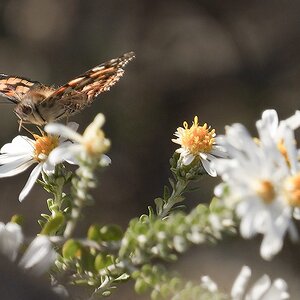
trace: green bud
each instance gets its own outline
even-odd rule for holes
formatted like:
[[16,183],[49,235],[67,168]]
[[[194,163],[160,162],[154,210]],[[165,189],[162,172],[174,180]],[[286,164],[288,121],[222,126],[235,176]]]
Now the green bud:
[[111,295],[113,293],[111,291],[107,290],[108,291],[104,291],[102,294],[102,296],[106,297]]
[[21,226],[23,225],[24,221],[24,217],[21,215],[16,214],[15,216],[14,214],[11,218],[10,222],[15,223]]
[[91,225],[88,230],[87,236],[89,240],[98,241],[102,240],[101,239],[100,226],[97,224],[93,224],[95,225]]
[[61,227],[64,223],[65,217],[64,219],[64,215],[60,212],[59,212],[54,215],[54,216],[50,218],[44,226],[41,232],[41,234],[48,235],[56,234],[56,233]]
[[137,279],[135,283],[134,290],[135,288],[135,290],[138,294],[142,294],[148,291],[149,290],[149,286],[148,285],[145,281],[141,279]]
[[101,240],[106,241],[117,241],[122,239],[123,235],[122,229],[119,226],[115,225],[105,225],[107,226],[103,226],[100,230]]
[[95,259],[94,264],[96,270],[99,271],[113,264],[113,257],[110,255],[98,254]]
[[66,241],[62,248],[62,253],[63,257],[67,259],[80,258],[81,256],[81,248],[82,248],[80,243],[72,239]]

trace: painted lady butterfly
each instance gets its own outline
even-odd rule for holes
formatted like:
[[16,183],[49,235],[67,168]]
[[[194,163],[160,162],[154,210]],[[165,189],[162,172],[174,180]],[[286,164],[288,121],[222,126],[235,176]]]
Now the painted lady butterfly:
[[40,125],[66,117],[70,116],[82,110],[91,104],[96,97],[101,93],[110,89],[120,78],[123,74],[125,65],[135,57],[133,52],[129,52],[117,58],[110,60],[95,67],[80,75],[57,89],[44,85],[39,82],[30,80],[20,77],[0,74],[0,95],[6,97],[12,102],[16,104],[14,111],[19,118],[21,123],[28,123]]

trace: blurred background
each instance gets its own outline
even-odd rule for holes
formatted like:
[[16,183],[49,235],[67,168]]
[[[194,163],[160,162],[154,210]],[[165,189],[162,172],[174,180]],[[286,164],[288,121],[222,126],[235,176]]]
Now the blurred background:
[[[300,90],[300,2],[272,0],[258,1],[204,1],[112,0],[108,1],[52,0],[1,0],[0,5],[0,73],[23,76],[50,85],[59,86],[92,67],[100,63],[129,51],[135,51],[136,59],[127,66],[125,75],[111,91],[100,95],[93,105],[71,119],[79,123],[82,131],[98,112],[103,112],[107,118],[105,130],[112,143],[112,148],[109,154],[114,163],[99,177],[100,186],[94,191],[96,206],[84,210],[87,222],[81,224],[77,234],[82,236],[90,223],[118,223],[125,229],[130,219],[146,212],[148,205],[153,205],[153,199],[162,194],[163,185],[167,183],[170,175],[168,160],[176,148],[171,139],[177,127],[185,120],[190,123],[197,113],[201,123],[207,122],[219,133],[223,133],[225,124],[241,122],[255,135],[255,122],[266,108],[276,108],[281,119],[287,118],[299,108]],[[233,280],[244,263],[253,268],[255,278],[266,272],[274,278],[281,276],[287,281],[294,300],[300,293],[299,281],[300,275],[299,245],[293,245],[288,240],[282,252],[271,262],[265,262],[258,256],[260,239],[250,241],[228,240],[218,245],[192,248],[177,264],[170,265],[171,268],[178,268],[186,279],[200,280],[201,275],[209,275],[219,283],[220,288],[228,291]],[[12,214],[18,213],[26,216],[24,230],[27,235],[34,234],[40,230],[36,221],[41,213],[47,211],[45,203],[47,195],[38,184],[23,203],[19,203],[17,198],[29,175],[29,170],[19,176],[0,179],[0,221],[7,222]],[[1,99],[0,107],[1,145],[10,141],[19,131],[12,105]],[[200,202],[209,202],[218,179],[205,178],[199,183],[201,191],[186,201],[187,211]],[[120,288],[111,299],[136,299],[130,283]]]

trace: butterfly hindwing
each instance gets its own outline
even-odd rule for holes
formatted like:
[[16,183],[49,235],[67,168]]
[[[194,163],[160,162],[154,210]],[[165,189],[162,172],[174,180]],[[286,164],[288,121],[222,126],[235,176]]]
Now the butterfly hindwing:
[[39,86],[42,86],[42,84],[36,81],[32,81],[26,78],[14,76],[4,75],[6,74],[0,74],[0,95],[7,98],[14,103],[18,103],[21,102],[25,94],[29,92],[31,90]]

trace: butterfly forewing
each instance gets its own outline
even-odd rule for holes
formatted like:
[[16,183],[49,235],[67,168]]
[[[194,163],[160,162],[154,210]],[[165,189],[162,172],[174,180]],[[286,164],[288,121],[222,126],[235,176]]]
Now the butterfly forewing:
[[58,117],[59,118],[71,115],[81,110],[90,104],[94,100],[96,96],[105,91],[108,91],[123,75],[126,64],[134,58],[134,53],[130,52],[123,55],[118,58],[110,60],[95,67],[80,75],[54,91],[51,95],[43,100],[41,104],[49,107],[62,106],[65,108],[65,114]]

